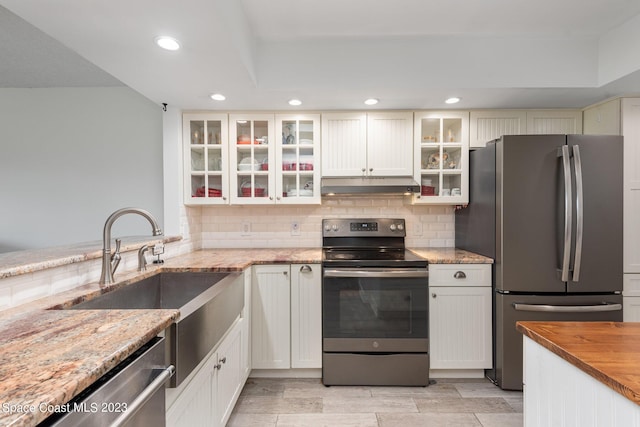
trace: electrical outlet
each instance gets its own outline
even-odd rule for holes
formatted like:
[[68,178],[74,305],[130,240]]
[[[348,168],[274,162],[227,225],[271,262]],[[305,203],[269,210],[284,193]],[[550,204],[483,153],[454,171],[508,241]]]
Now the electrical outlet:
[[241,235],[243,236],[247,236],[251,234],[251,226],[250,222],[246,221],[244,221],[243,223],[242,221],[242,226]]
[[413,224],[413,235],[417,236],[421,236],[423,233],[423,228],[422,223],[421,223],[418,222]]
[[299,236],[300,234],[300,225],[298,221],[292,221],[290,230],[292,236]]

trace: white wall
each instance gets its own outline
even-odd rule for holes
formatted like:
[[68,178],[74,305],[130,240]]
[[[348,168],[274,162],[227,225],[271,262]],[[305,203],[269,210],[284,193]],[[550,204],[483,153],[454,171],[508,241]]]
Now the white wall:
[[[97,88],[0,89],[0,252],[60,245],[101,239],[104,222],[110,213],[124,206],[138,206],[148,210],[163,224],[162,127],[162,108],[127,87]],[[152,231],[144,219],[128,216],[116,221],[112,235],[147,235]]]

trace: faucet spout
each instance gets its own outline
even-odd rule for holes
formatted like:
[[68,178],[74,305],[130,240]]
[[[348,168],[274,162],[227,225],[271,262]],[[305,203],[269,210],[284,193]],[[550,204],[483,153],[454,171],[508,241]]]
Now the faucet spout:
[[106,220],[103,231],[103,245],[102,268],[101,277],[99,283],[101,285],[109,284],[113,283],[113,275],[114,269],[112,264],[111,247],[111,229],[115,221],[120,217],[127,214],[137,214],[147,219],[152,227],[152,232],[153,236],[162,235],[162,231],[156,220],[148,211],[139,208],[129,207],[120,209],[112,213]]

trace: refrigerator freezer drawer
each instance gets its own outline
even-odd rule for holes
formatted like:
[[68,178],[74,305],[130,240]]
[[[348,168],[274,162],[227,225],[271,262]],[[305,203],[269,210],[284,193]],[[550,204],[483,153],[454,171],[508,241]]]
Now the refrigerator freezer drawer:
[[495,374],[498,384],[502,389],[522,390],[522,335],[515,328],[516,321],[622,321],[622,295],[581,295],[541,296],[502,294],[496,293],[496,319],[495,342],[496,348],[495,361],[496,365]]

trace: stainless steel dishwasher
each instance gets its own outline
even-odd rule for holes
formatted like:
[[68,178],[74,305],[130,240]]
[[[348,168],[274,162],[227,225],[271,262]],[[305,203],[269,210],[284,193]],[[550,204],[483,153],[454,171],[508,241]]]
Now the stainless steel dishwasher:
[[81,426],[104,427],[109,426],[146,427],[150,426],[159,427],[166,426],[165,411],[165,384],[174,373],[174,366],[165,367],[165,338],[156,337],[106,374],[63,407],[65,411],[48,417],[41,425],[46,426]]

